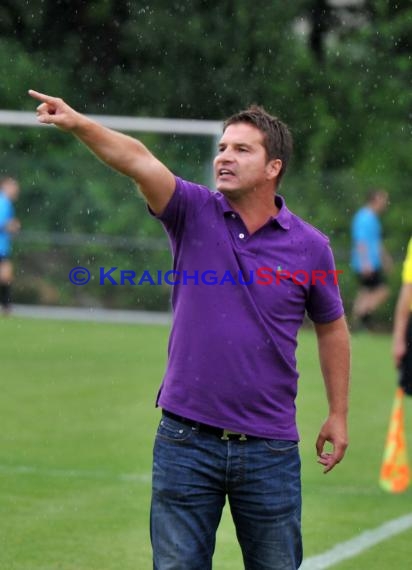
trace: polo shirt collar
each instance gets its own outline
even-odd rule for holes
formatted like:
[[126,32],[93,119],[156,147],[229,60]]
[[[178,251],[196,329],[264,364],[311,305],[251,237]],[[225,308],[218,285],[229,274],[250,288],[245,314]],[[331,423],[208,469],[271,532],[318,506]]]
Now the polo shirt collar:
[[[277,215],[270,218],[272,222],[276,222],[281,228],[285,230],[289,230],[290,228],[291,213],[288,209],[285,202],[284,198],[280,195],[275,195],[275,203],[279,210]],[[228,202],[224,195],[219,192],[216,192],[217,198],[220,205],[224,214],[233,213],[235,212]]]
[[289,230],[290,228],[291,217],[291,213],[288,209],[285,202],[284,198],[280,195],[275,195],[275,203],[279,210],[277,216],[273,216],[271,219],[277,222],[280,227],[285,230]]

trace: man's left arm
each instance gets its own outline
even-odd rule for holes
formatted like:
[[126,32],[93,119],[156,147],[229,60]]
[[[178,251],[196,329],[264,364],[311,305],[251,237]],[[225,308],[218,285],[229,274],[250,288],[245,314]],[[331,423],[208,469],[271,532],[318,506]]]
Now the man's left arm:
[[19,232],[21,228],[21,226],[20,222],[17,218],[13,217],[14,218],[9,219],[5,225],[5,231],[10,234],[15,234]]
[[394,267],[394,263],[392,257],[383,244],[381,244],[381,254],[382,266],[385,273],[391,273]]
[[[316,446],[318,457],[318,462],[325,467],[324,474],[333,469],[335,465],[341,461],[348,445],[348,430],[347,425],[350,367],[350,336],[344,315],[343,316],[338,319],[328,323],[314,323],[317,336],[320,362],[322,372],[324,380],[329,408],[329,414],[321,429],[316,442]],[[332,452],[326,452],[325,448],[326,441],[332,444]]]

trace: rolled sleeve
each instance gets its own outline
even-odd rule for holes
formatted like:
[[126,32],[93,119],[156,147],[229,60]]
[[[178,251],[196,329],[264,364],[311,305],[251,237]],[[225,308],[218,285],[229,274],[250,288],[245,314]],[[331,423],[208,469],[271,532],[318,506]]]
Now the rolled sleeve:
[[174,193],[164,211],[158,215],[153,212],[148,205],[148,210],[150,214],[161,222],[170,236],[176,239],[183,230],[186,223],[187,219],[193,219],[197,214],[205,202],[210,196],[211,193],[209,189],[203,186],[175,177],[176,184]]
[[323,275],[325,279],[315,279],[310,288],[306,308],[309,318],[316,323],[325,323],[334,321],[341,317],[344,313],[344,309],[339,286],[339,276],[336,270],[333,254],[328,243],[323,249],[315,268],[311,274]]

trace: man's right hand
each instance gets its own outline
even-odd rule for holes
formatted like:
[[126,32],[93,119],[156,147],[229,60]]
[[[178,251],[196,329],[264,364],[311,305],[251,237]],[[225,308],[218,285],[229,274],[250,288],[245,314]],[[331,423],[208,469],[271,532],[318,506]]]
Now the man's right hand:
[[53,124],[63,130],[68,131],[76,130],[75,129],[78,125],[82,116],[69,106],[60,98],[53,97],[33,90],[29,90],[28,94],[42,103],[36,109],[38,121],[45,124]]

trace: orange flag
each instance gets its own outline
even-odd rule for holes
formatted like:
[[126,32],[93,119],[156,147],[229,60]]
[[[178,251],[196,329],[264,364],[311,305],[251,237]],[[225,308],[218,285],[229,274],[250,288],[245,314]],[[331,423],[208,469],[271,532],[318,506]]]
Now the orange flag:
[[403,389],[399,387],[396,391],[389,424],[379,482],[381,487],[388,492],[396,493],[405,491],[410,482],[410,472],[407,455],[407,451],[404,424],[404,412],[403,408],[404,394]]

